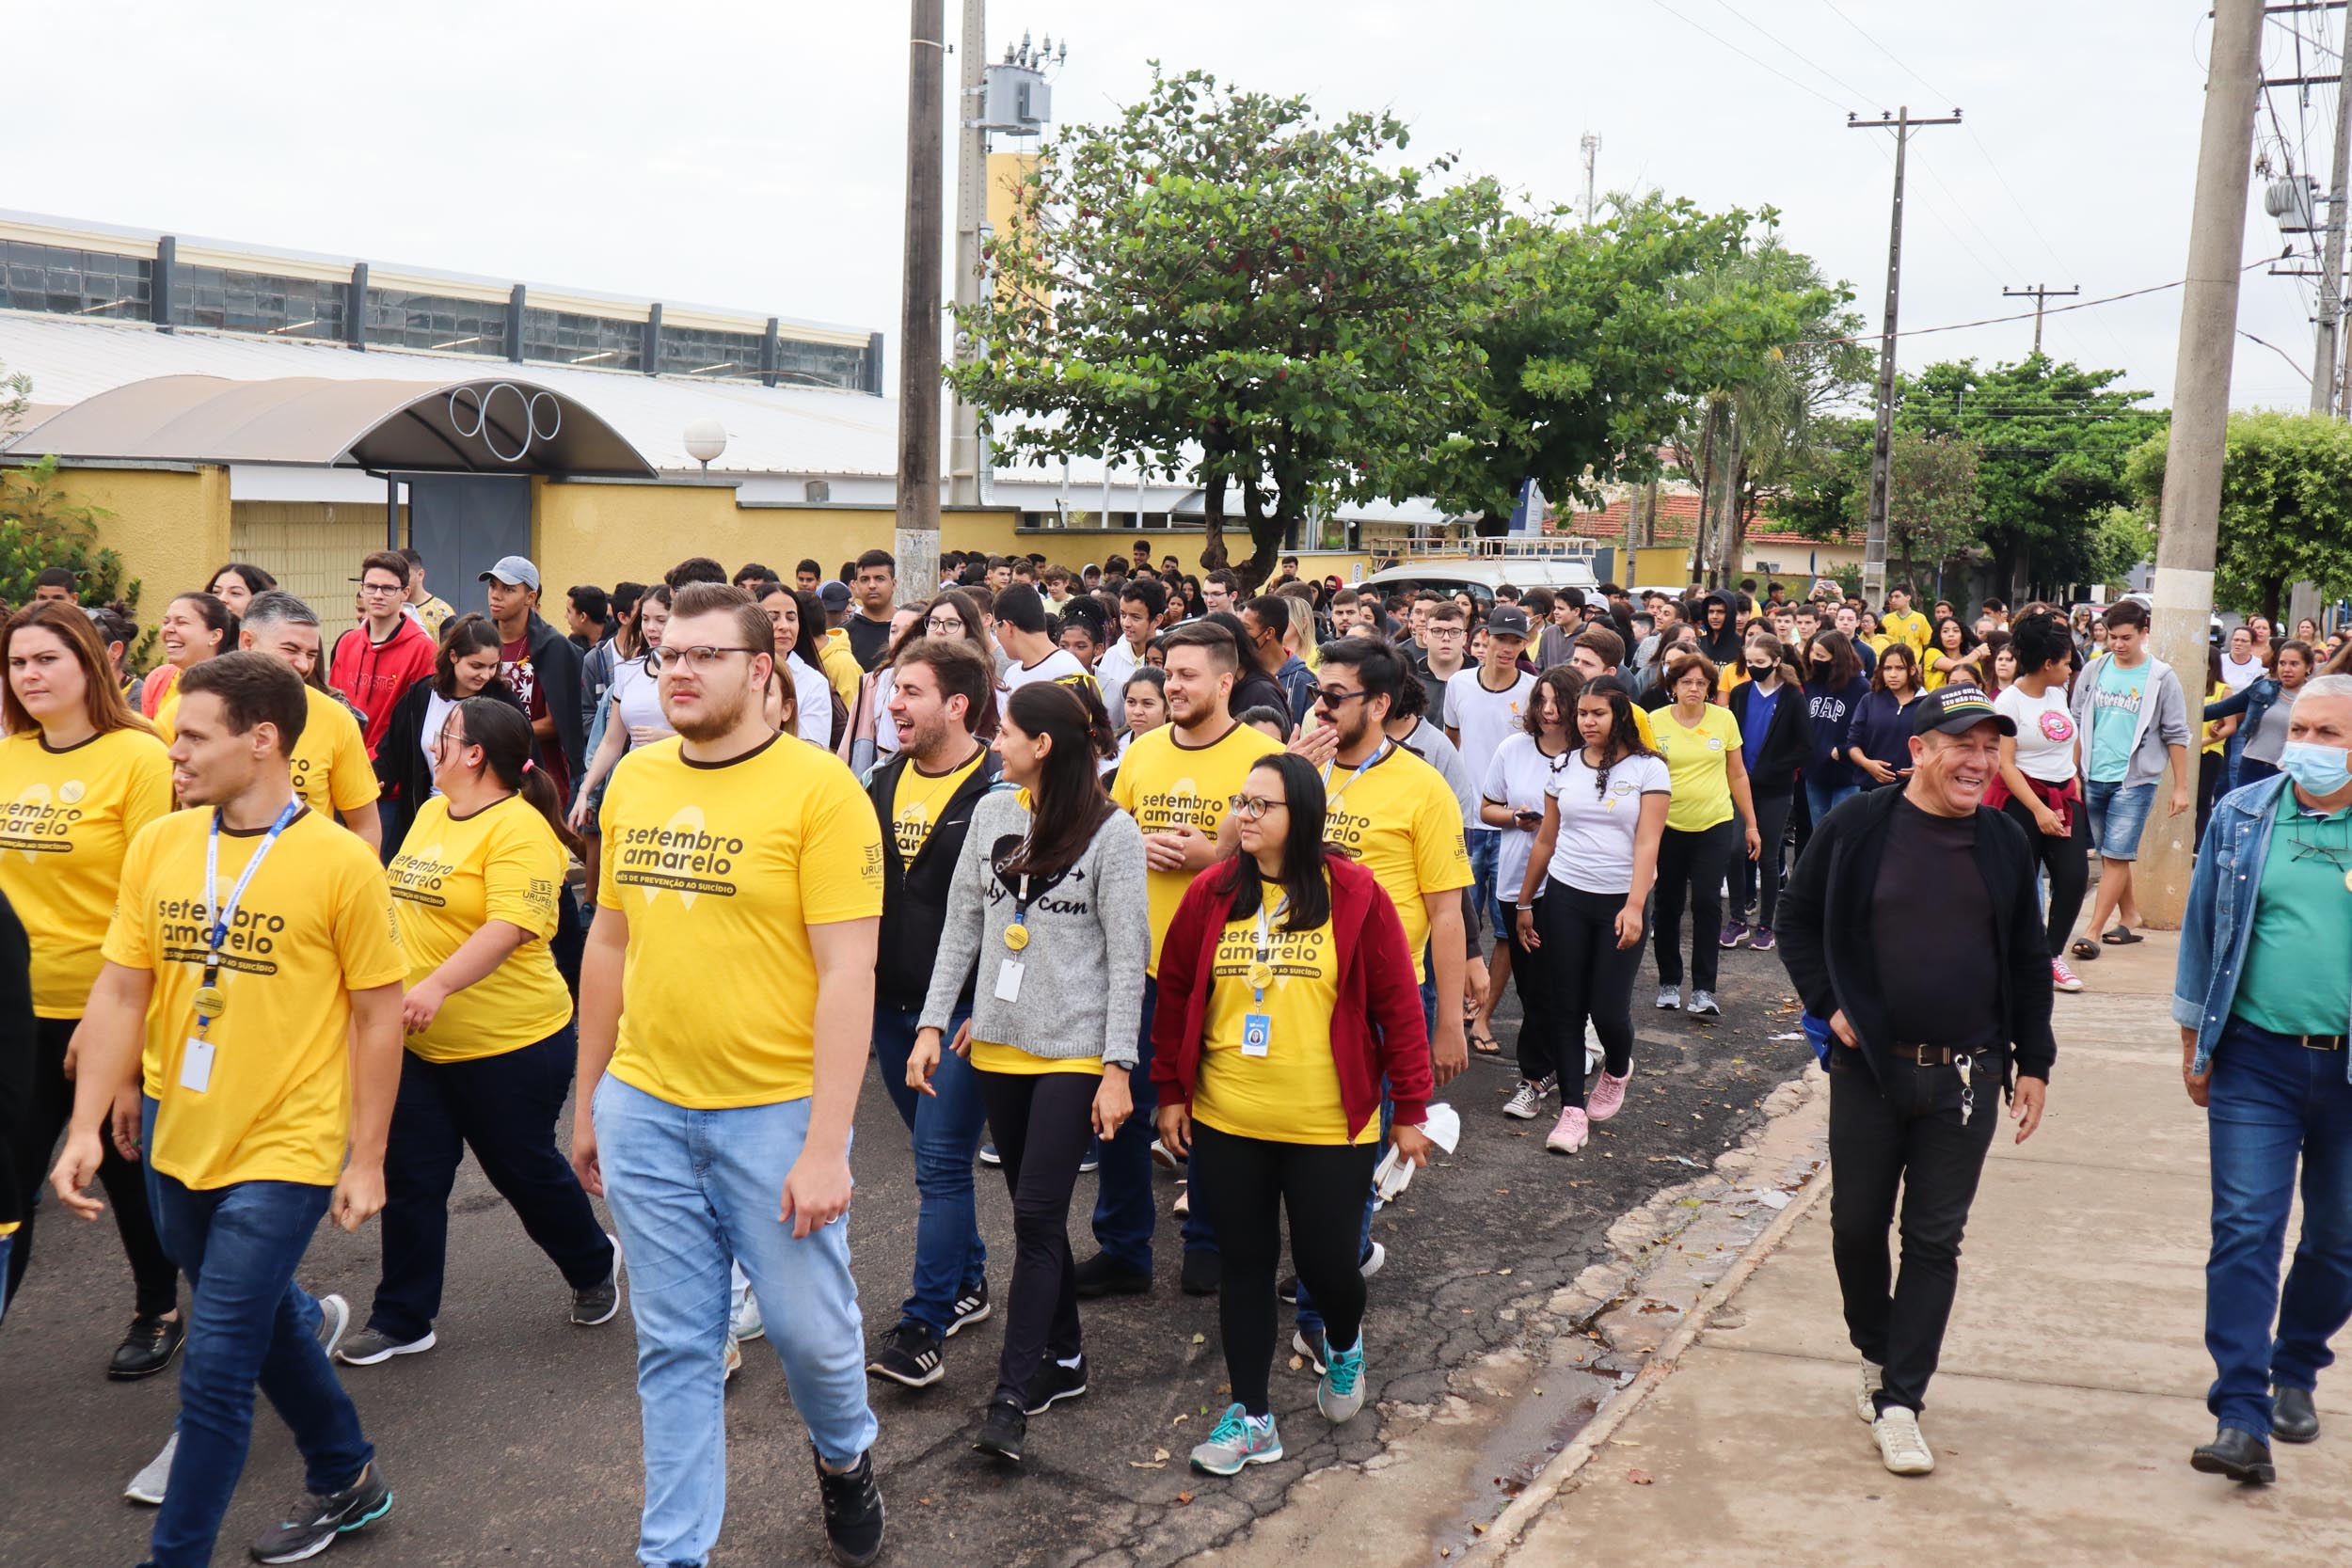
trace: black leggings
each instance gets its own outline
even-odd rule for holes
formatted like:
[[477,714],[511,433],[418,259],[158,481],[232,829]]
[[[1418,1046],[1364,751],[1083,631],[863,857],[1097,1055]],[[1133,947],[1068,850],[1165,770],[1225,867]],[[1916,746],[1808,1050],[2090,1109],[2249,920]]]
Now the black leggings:
[[1014,1210],[1016,1246],[995,1399],[1022,1401],[1047,1354],[1066,1362],[1083,1351],[1068,1226],[1071,1204],[1079,1167],[1092,1135],[1091,1108],[1102,1081],[1095,1073],[1070,1071],[1021,1074],[978,1070],[976,1076]]
[[[64,1058],[78,1020],[38,1019],[36,1024],[28,1112],[15,1171],[7,1173],[24,1199],[23,1222],[9,1254],[6,1292],[11,1301],[28,1268],[35,1227],[34,1199],[46,1181],[59,1134],[71,1118],[76,1085],[63,1075]],[[173,1311],[178,1304],[178,1270],[164,1251],[153,1227],[141,1164],[122,1159],[109,1135],[102,1131],[103,1156],[99,1175],[134,1275],[136,1314],[156,1317]]]
[[2062,956],[2088,891],[2090,846],[2087,807],[2079,800],[2073,803],[2070,833],[2062,838],[2043,833],[2035,822],[2027,805],[2012,797],[2001,809],[2024,829],[2034,854],[2049,877],[2048,907],[2046,912],[2047,947],[2051,958]]
[[1196,1120],[1192,1123],[1191,1196],[1195,1211],[1204,1211],[1216,1230],[1223,1259],[1218,1318],[1232,1397],[1251,1417],[1269,1415],[1269,1376],[1278,1336],[1277,1275],[1281,1255],[1281,1216],[1287,1210],[1292,1260],[1303,1291],[1323,1316],[1327,1345],[1342,1350],[1358,1344],[1366,1294],[1358,1247],[1366,1195],[1380,1151],[1377,1144],[1339,1146],[1286,1143],[1231,1135]]
[[1722,886],[1732,857],[1743,845],[1742,832],[1737,816],[1695,832],[1665,828],[1659,851],[1653,943],[1661,987],[1680,987],[1684,977],[1678,944],[1686,895],[1692,916],[1692,982],[1693,989],[1712,991],[1717,983],[1722,915]]
[[1755,862],[1740,856],[1732,871],[1738,879],[1739,895],[1734,913],[1741,916],[1751,907],[1757,909],[1757,926],[1769,929],[1773,926],[1783,883],[1783,855],[1794,792],[1776,796],[1756,796],[1754,801],[1762,850]]
[[1641,942],[1621,949],[1616,942],[1615,920],[1627,895],[1586,892],[1549,879],[1535,909],[1541,946],[1534,958],[1544,969],[1540,1012],[1531,1011],[1521,1032],[1542,1037],[1537,1050],[1548,1062],[1546,1071],[1558,1073],[1564,1106],[1583,1106],[1586,1095],[1582,1057],[1584,1024],[1589,1018],[1604,1050],[1604,1071],[1616,1078],[1629,1073],[1632,1035],[1630,999],[1642,955]]

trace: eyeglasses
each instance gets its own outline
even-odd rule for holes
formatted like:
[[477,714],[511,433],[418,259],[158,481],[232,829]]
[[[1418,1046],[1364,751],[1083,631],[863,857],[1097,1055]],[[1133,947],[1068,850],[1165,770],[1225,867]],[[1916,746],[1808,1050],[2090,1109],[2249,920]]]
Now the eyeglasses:
[[1253,822],[1263,819],[1269,811],[1287,808],[1287,800],[1266,799],[1244,794],[1233,794],[1228,800],[1230,808],[1244,820]]
[[359,592],[364,594],[405,594],[406,590],[405,584],[394,585],[370,582],[363,582],[359,587]]
[[959,618],[932,616],[925,622],[926,631],[933,634],[958,636],[963,633],[963,626]]
[[699,673],[714,671],[723,656],[739,653],[748,655],[771,654],[773,648],[723,647],[700,645],[690,647],[658,647],[649,649],[644,657],[648,673],[659,674],[682,659],[692,672]]
[[1347,701],[1363,698],[1369,695],[1368,691],[1334,689],[1325,684],[1310,684],[1307,689],[1311,702],[1319,702],[1327,706],[1335,709]]

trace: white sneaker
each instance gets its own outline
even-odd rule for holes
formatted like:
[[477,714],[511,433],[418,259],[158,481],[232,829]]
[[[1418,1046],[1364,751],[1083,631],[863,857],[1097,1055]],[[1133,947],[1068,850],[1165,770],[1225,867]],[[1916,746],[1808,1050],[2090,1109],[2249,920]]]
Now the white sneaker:
[[351,1310],[347,1300],[337,1292],[316,1298],[322,1316],[316,1331],[316,1339],[329,1358],[333,1359],[351,1321]]
[[1604,1049],[1594,1025],[1588,1019],[1584,1032],[1584,1072],[1589,1079],[1604,1059]]
[[177,1449],[178,1435],[176,1426],[161,1451],[130,1481],[122,1494],[128,1500],[159,1507],[165,1500],[172,1464]]
[[1386,1248],[1380,1242],[1375,1241],[1371,1243],[1371,1250],[1359,1264],[1359,1273],[1361,1277],[1368,1279],[1378,1274],[1384,1265],[1386,1259]]
[[725,1344],[723,1383],[730,1382],[743,1365],[743,1355],[738,1340],[730,1335]]
[[1704,990],[1693,990],[1687,1011],[1693,1016],[1720,1015],[1721,1008],[1710,991]]
[[2058,991],[2075,993],[2084,990],[2084,983],[2075,972],[2061,958],[2055,958],[2050,961],[2054,988]]
[[1934,1469],[1934,1460],[1918,1425],[1916,1413],[1904,1406],[1890,1405],[1874,1420],[1872,1428],[1886,1470],[1897,1475],[1926,1475]]
[[1518,1119],[1534,1119],[1542,1114],[1546,1099],[1556,1087],[1556,1080],[1548,1078],[1539,1082],[1521,1079],[1514,1092],[1502,1108],[1503,1115]]
[[1856,1414],[1867,1424],[1874,1424],[1877,1418],[1875,1397],[1883,1388],[1883,1366],[1865,1358],[1861,1363],[1859,1385],[1855,1403]]
[[764,1321],[756,1296],[747,1291],[741,1302],[730,1316],[729,1334],[731,1338],[738,1341],[756,1340],[765,1335]]
[[1680,986],[1668,986],[1661,988],[1657,994],[1655,1004],[1656,1007],[1661,1010],[1679,1009],[1682,1004],[1681,990]]
[[1152,1163],[1160,1168],[1172,1174],[1182,1174],[1185,1167],[1185,1161],[1164,1142],[1155,1138],[1151,1146],[1150,1154]]

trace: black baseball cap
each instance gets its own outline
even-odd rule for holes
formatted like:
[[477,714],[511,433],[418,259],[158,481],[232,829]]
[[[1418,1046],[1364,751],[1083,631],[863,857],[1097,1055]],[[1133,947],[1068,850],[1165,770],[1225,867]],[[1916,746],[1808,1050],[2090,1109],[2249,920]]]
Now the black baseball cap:
[[1517,606],[1498,601],[1490,613],[1486,626],[1489,634],[1496,636],[1516,636],[1525,640],[1529,635],[1530,623],[1526,612]]
[[1920,736],[1933,730],[1950,734],[1960,734],[1988,721],[1994,723],[2003,736],[2012,737],[2017,734],[2015,721],[1998,712],[1982,690],[1972,685],[1947,686],[1926,696],[1915,705],[1913,734]]

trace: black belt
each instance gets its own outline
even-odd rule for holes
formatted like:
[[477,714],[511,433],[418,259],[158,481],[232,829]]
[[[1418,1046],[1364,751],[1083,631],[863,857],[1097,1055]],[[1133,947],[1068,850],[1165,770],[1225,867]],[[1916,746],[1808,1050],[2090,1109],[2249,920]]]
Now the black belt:
[[1991,1053],[1994,1047],[1967,1047],[1963,1048],[1899,1043],[1893,1048],[1893,1054],[1908,1063],[1922,1067],[1949,1065],[1957,1059]]

